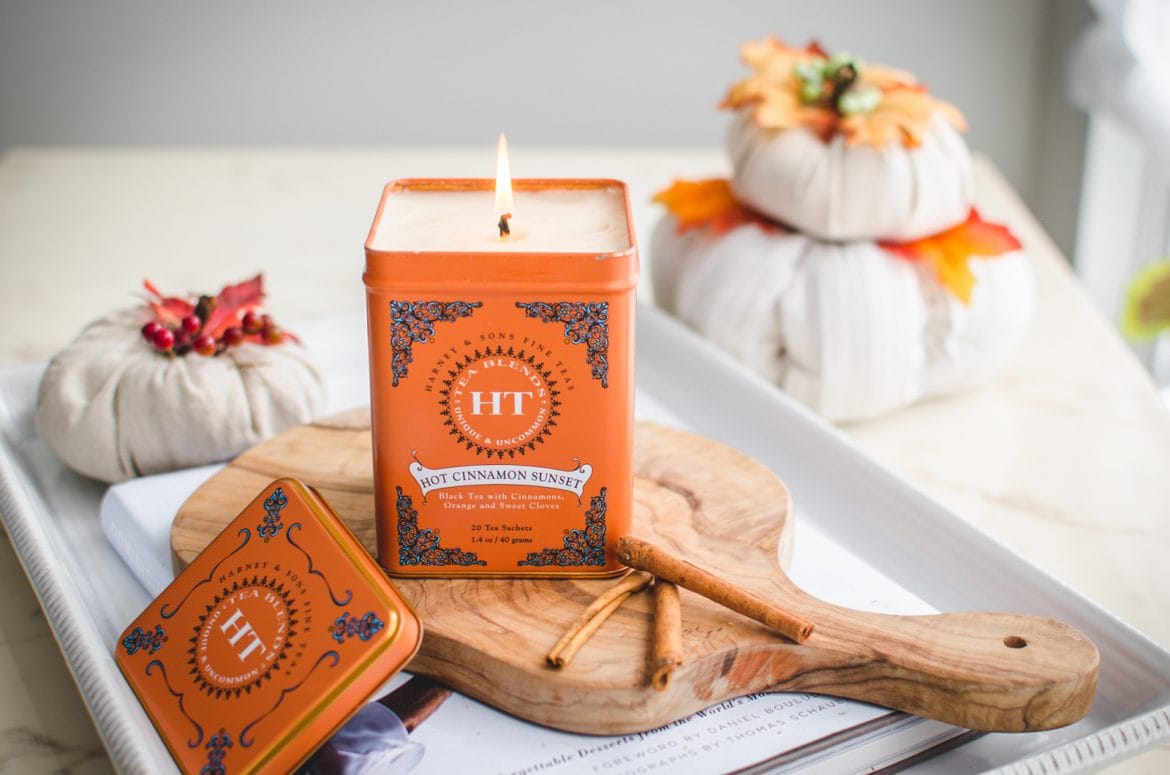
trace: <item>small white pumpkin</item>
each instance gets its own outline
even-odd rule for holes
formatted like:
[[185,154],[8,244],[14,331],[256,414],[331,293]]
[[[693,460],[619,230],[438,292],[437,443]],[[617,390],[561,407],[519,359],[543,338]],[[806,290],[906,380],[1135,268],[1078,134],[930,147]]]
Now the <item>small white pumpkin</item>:
[[312,420],[325,409],[325,379],[302,346],[291,343],[273,347],[247,343],[210,358],[194,354],[177,357],[162,356],[144,341],[139,329],[152,317],[147,308],[122,310],[94,322],[51,360],[40,384],[36,412],[37,433],[66,464],[82,474],[108,482],[225,460],[286,428]]
[[876,417],[928,397],[950,393],[985,380],[1000,367],[1026,332],[1033,301],[1033,284],[1025,255],[1018,250],[992,259],[970,262],[977,281],[967,305],[938,283],[928,266],[895,256],[873,242],[827,243],[798,233],[770,232],[748,223],[720,235],[704,228],[678,233],[676,219],[668,214],[658,224],[651,241],[651,274],[656,301],[739,360],[831,421],[853,421]]
[[917,147],[908,148],[896,142],[879,147],[868,145],[849,146],[840,134],[824,142],[806,127],[778,130],[759,127],[748,111],[740,111],[729,129],[727,147],[733,167],[732,186],[738,198],[747,205],[802,232],[830,241],[877,240],[906,241],[933,234],[963,220],[972,205],[974,194],[973,172],[968,147],[958,131],[940,115],[932,118]]

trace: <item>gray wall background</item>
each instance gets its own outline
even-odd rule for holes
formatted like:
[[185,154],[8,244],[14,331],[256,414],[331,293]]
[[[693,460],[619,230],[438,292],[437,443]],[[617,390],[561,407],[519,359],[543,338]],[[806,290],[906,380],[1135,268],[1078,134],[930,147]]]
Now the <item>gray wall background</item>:
[[514,146],[719,146],[728,117],[714,108],[729,84],[744,73],[737,59],[740,42],[773,33],[794,44],[817,36],[826,46],[914,70],[939,95],[956,103],[969,118],[969,144],[992,157],[1068,251],[1071,243],[1084,137],[1084,118],[1065,105],[1063,55],[1089,13],[1082,0],[789,0],[528,2],[521,0],[412,3],[363,0],[329,4],[305,0],[183,3],[136,0],[0,0],[0,147],[36,144],[105,145],[489,145],[503,128]]

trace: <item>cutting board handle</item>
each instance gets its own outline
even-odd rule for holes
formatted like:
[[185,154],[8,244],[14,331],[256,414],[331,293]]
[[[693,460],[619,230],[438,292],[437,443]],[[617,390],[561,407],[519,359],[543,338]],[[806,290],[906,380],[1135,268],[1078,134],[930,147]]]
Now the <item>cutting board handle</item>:
[[992,731],[1035,731],[1063,726],[1081,719],[1092,705],[1099,669],[1099,654],[1094,644],[1075,628],[1054,619],[1010,613],[949,613],[921,616],[875,614],[834,606],[800,592],[798,612],[814,622],[817,627],[803,647],[800,671],[777,687],[830,694],[892,707],[975,730]]

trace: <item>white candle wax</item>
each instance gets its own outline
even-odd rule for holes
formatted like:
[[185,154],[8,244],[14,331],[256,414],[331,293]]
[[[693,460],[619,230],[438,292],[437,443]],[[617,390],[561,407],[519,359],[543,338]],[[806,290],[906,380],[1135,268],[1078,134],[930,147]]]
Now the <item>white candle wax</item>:
[[530,252],[553,253],[610,253],[624,250],[631,246],[623,191],[616,187],[515,190],[510,234],[501,237],[494,214],[494,193],[490,189],[456,191],[406,188],[387,197],[369,248],[380,251],[405,252]]

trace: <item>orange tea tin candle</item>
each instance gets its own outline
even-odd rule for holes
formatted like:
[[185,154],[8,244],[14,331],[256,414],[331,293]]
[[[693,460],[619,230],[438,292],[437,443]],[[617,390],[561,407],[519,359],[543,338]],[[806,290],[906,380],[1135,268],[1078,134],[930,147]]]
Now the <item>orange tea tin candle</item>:
[[115,659],[182,771],[190,773],[291,772],[350,717],[417,652],[422,632],[418,618],[359,541],[320,497],[296,480],[283,479],[270,484],[128,627],[116,645]]
[[493,209],[494,181],[477,179],[401,180],[387,185],[365,246],[375,486],[379,562],[393,574],[416,576],[572,576],[612,574],[622,569],[612,552],[615,539],[629,531],[632,494],[633,381],[633,330],[638,260],[626,185],[616,180],[514,180],[506,214]]

